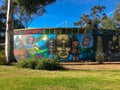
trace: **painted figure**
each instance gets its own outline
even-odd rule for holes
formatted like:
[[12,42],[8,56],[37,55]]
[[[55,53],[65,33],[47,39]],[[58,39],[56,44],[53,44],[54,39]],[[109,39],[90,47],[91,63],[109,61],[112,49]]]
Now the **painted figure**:
[[89,47],[91,45],[92,41],[92,40],[91,36],[87,35],[88,36],[84,36],[82,40],[82,46],[85,47]]
[[21,48],[22,45],[20,40],[19,36],[16,36],[14,40],[14,48]]
[[54,55],[56,51],[56,40],[54,38],[50,38],[50,40],[48,42],[48,48],[50,53],[50,57],[53,58],[54,58]]
[[75,34],[72,38],[72,51],[73,57],[73,61],[79,61],[79,52],[80,54],[79,46],[79,42],[76,37]]
[[31,44],[33,44],[34,40],[34,37],[32,36],[31,35],[28,39],[28,43]]
[[65,34],[60,34],[62,35],[58,35],[57,38],[57,48],[58,56],[63,59],[64,59],[68,58],[70,53],[71,48],[70,45],[71,47],[70,40],[69,36]]
[[104,59],[103,47],[102,38],[103,37],[99,36],[97,38],[97,46],[96,50],[97,48],[96,53],[96,59],[99,63],[103,63]]

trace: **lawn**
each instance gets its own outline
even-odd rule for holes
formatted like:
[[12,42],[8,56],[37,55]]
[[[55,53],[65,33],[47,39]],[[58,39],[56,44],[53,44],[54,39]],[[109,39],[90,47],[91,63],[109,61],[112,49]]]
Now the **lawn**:
[[120,90],[120,70],[70,70],[54,71],[38,70],[34,70],[28,69],[18,68],[14,66],[2,66],[1,64],[0,69],[0,90]]

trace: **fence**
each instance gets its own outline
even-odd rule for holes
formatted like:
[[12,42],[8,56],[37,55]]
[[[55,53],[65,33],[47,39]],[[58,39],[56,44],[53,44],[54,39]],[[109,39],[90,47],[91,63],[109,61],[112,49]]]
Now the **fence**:
[[53,28],[51,29],[31,29],[15,30],[14,33],[14,53],[17,60],[19,60],[33,57],[38,59],[38,60],[44,57],[45,58],[58,58],[60,62],[61,61],[101,61],[120,61],[120,32],[117,30],[85,30],[77,28]]

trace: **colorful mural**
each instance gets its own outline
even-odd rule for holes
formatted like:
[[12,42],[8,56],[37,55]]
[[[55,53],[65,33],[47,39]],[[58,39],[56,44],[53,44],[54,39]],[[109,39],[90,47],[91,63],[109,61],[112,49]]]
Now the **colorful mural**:
[[95,30],[86,30],[82,31],[78,29],[54,29],[56,30],[50,29],[51,30],[47,29],[33,29],[31,30],[16,30],[14,33],[14,53],[17,60],[26,59],[24,58],[29,58],[33,57],[39,60],[44,57],[45,58],[58,58],[60,62],[61,61],[96,61],[96,59],[100,59],[102,54],[102,60],[107,61],[120,61],[120,36],[118,32],[117,33],[112,31],[109,31],[109,34],[106,30],[101,31]]

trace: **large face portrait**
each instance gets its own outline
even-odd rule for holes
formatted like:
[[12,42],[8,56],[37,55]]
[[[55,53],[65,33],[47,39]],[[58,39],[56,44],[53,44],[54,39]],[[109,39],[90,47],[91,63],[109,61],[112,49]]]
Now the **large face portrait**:
[[57,38],[57,49],[58,55],[59,57],[64,59],[69,57],[70,49],[71,51],[70,44],[70,39],[68,35],[64,34],[62,35],[58,35]]

